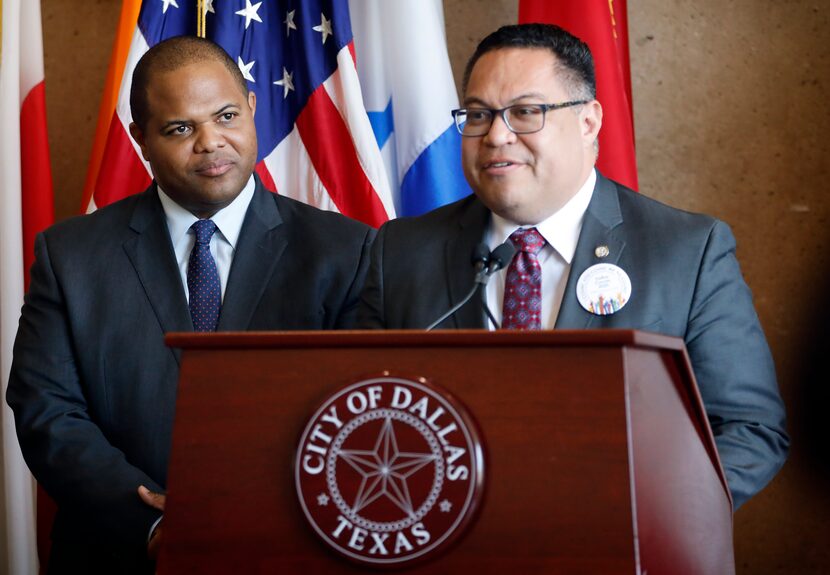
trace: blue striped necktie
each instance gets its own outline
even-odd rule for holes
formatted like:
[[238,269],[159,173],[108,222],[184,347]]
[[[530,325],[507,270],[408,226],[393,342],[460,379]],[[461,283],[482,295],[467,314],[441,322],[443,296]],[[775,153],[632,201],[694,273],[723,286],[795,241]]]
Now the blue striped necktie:
[[195,331],[204,332],[216,331],[221,307],[221,290],[219,277],[215,261],[210,251],[210,240],[217,228],[215,223],[209,219],[202,219],[194,223],[191,227],[196,237],[196,241],[190,256],[187,273],[187,283],[189,294],[189,307],[193,324]]

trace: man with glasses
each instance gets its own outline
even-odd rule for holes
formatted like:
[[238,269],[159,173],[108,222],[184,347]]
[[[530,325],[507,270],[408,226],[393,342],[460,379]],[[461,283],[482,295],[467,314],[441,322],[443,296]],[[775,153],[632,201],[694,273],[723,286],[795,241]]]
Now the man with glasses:
[[463,84],[464,108],[453,112],[462,140],[462,161],[466,177],[476,194],[417,218],[393,220],[382,227],[372,249],[372,261],[357,319],[361,327],[387,329],[424,329],[471,292],[475,280],[471,261],[508,241],[517,251],[486,287],[483,302],[474,298],[440,323],[437,328],[579,329],[618,328],[647,330],[685,339],[736,508],[765,486],[783,464],[789,443],[771,355],[734,253],[736,243],[727,225],[707,216],[680,211],[646,198],[602,176],[595,168],[603,110],[596,98],[593,59],[586,44],[555,25],[529,24],[503,27],[483,40],[468,63]]

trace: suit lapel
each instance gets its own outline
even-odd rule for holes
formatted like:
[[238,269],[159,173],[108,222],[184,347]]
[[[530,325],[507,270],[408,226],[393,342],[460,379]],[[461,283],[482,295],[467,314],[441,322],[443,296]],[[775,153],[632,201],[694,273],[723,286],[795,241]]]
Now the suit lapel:
[[[129,224],[135,235],[124,242],[123,247],[138,276],[140,282],[164,332],[180,332],[193,330],[191,319],[163,210],[155,188],[154,183],[138,197],[134,211]],[[179,356],[178,352],[173,352],[178,362]]]
[[288,245],[287,229],[280,214],[273,194],[265,189],[257,177],[255,192],[245,217],[235,251],[218,325],[218,331],[241,331],[247,329],[257,305],[261,299],[265,289],[276,268],[278,262]]
[[[620,226],[623,222],[616,185],[597,172],[597,181],[591,201],[586,212],[570,271],[558,317],[555,325],[555,329],[583,329],[590,328],[597,317],[586,310],[579,304],[576,293],[576,289],[579,278],[586,269],[597,263],[617,264],[625,246]],[[601,258],[594,253],[598,246],[607,246],[608,256]]]
[[[490,212],[475,198],[461,218],[456,234],[448,239],[446,246],[446,275],[448,279],[449,299],[450,305],[454,305],[462,300],[473,286],[474,274],[471,259],[474,247],[483,240],[486,227]],[[455,329],[485,328],[484,315],[476,297],[456,312],[452,319]]]

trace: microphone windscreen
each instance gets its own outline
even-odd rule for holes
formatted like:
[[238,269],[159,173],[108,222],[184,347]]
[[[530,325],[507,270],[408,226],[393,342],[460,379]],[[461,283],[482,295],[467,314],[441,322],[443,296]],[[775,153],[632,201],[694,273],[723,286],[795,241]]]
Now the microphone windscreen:
[[490,259],[488,271],[489,273],[493,273],[507,266],[511,260],[516,250],[514,245],[510,242],[506,241],[495,248],[490,255]]
[[471,264],[483,264],[483,265],[488,263],[490,256],[490,251],[487,245],[483,242],[476,245],[473,250],[471,260]]

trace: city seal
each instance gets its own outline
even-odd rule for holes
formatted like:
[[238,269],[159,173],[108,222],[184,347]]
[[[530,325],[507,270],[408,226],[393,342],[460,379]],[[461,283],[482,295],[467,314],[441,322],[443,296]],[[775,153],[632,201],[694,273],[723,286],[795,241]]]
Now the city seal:
[[405,567],[428,558],[455,542],[471,524],[480,505],[484,481],[483,449],[476,424],[464,407],[447,392],[425,380],[385,376],[360,381],[342,387],[329,396],[310,419],[301,437],[295,457],[295,481],[300,504],[309,523],[325,544],[347,558],[360,564],[389,567]]

